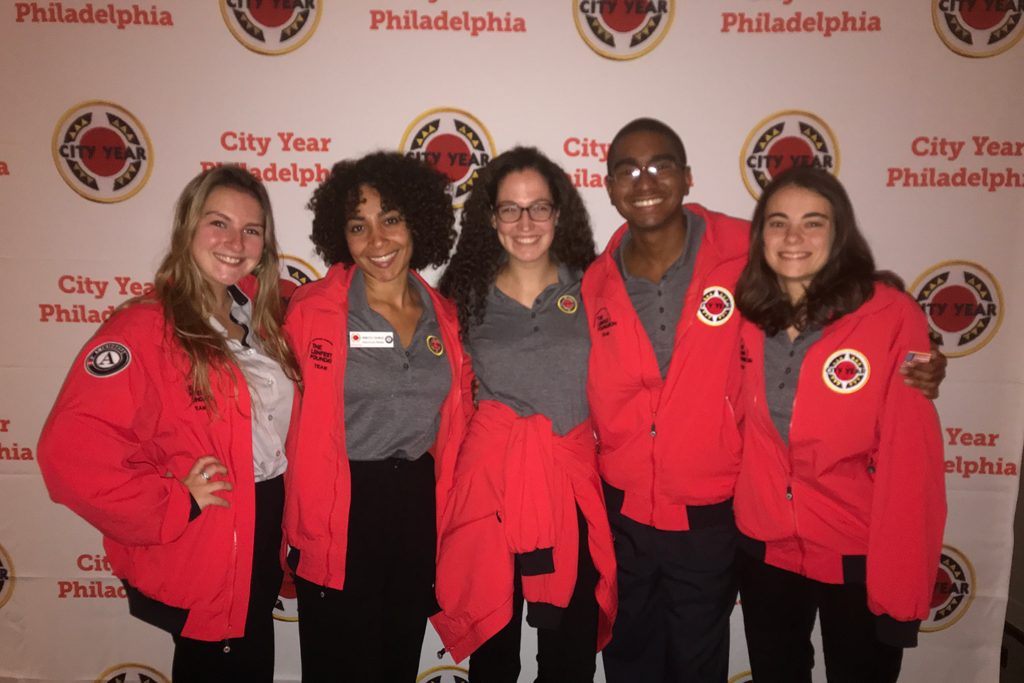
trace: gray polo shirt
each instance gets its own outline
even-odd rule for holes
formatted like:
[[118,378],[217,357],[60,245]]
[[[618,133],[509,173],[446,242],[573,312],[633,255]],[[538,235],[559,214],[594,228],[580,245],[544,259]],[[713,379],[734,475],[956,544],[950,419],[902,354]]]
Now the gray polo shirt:
[[785,330],[765,339],[764,350],[764,363],[765,397],[770,416],[784,443],[789,446],[789,433],[797,387],[803,360],[810,347],[821,338],[823,331],[821,327],[804,329],[792,342]]
[[563,436],[588,417],[586,384],[590,342],[587,320],[580,293],[582,273],[572,271],[564,264],[559,267],[559,282],[546,288],[529,308],[512,299],[491,284],[483,323],[470,328],[465,345],[480,385],[478,400],[494,400],[509,406],[522,418],[540,413],[551,420],[554,432]]
[[408,348],[403,349],[397,334],[387,320],[368,306],[363,272],[356,270],[349,290],[348,343],[344,382],[344,410],[346,450],[350,461],[380,461],[392,458],[416,460],[434,444],[440,423],[440,408],[451,387],[452,373],[431,299],[425,287],[410,273],[409,280],[417,289],[424,310]]
[[628,229],[624,234],[622,240],[614,255],[624,282],[627,293],[652,345],[662,378],[666,377],[672,356],[677,325],[681,317],[688,288],[692,279],[699,247],[706,228],[705,220],[683,207],[687,222],[687,233],[682,254],[668,269],[658,283],[630,274],[624,262],[624,248],[632,238]]

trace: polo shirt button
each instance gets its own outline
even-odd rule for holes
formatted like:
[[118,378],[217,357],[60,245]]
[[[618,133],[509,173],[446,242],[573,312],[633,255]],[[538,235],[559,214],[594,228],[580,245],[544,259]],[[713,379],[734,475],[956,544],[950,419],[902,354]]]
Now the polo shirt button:
[[660,328],[663,331],[667,330],[665,325],[661,325]]
[[785,374],[790,374],[791,372],[791,368],[787,367],[785,370]]
[[785,386],[785,384],[780,382],[779,387],[780,390],[784,388]]
[[273,421],[273,415],[268,415],[268,421]]
[[408,363],[404,363],[403,365],[404,369],[409,369],[409,365]]
[[531,313],[531,318],[536,318],[536,313],[534,312]]
[[539,326],[534,326],[533,329],[535,332],[539,331]]

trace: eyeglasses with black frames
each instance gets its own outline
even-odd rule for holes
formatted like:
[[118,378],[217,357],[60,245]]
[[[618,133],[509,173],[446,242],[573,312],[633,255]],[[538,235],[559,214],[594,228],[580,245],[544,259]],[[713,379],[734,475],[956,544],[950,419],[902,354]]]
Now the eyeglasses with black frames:
[[610,176],[614,181],[624,183],[634,183],[639,181],[642,172],[646,171],[650,178],[655,181],[668,176],[682,168],[675,159],[658,159],[643,167],[628,165],[619,166],[614,169]]
[[524,207],[514,203],[509,202],[498,204],[495,209],[495,214],[500,221],[504,223],[514,223],[520,220],[521,215],[524,211],[528,212],[530,219],[534,221],[540,222],[548,220],[552,217],[554,210],[554,206],[552,202],[546,201],[538,201]]

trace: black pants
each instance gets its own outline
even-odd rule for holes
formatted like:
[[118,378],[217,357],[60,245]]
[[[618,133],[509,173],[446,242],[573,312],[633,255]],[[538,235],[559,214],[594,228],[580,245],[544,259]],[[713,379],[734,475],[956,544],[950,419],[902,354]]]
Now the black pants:
[[876,619],[867,606],[866,586],[862,583],[827,584],[769,565],[741,550],[738,556],[742,610],[753,679],[760,683],[810,683],[815,651],[810,641],[816,615],[820,615],[822,640],[827,679],[831,683],[896,683],[900,672],[903,650],[880,642],[876,636]]
[[381,462],[351,462],[351,496],[344,589],[334,590],[296,577],[302,678],[304,683],[355,681],[362,683],[415,683],[428,616],[438,610],[434,593],[436,529],[434,462],[430,454],[413,461],[393,459]]
[[690,517],[691,526],[702,527],[684,531],[664,531],[633,521],[620,513],[624,493],[605,484],[605,493],[618,567],[618,613],[611,642],[602,652],[607,683],[727,683],[730,615],[735,604],[737,589],[734,564],[738,534],[732,516],[731,500],[718,505],[695,508]]
[[[256,512],[250,593],[244,634],[243,638],[214,642],[202,641],[174,635],[175,648],[172,667],[173,683],[222,683],[226,681],[242,681],[258,683],[272,683],[274,679],[274,662],[275,656],[273,610],[279,595],[283,577],[280,559],[284,497],[283,476],[256,484],[255,502]],[[201,581],[203,577],[197,576],[194,580]]]
[[[577,580],[568,606],[562,614],[558,629],[538,628],[538,676],[535,683],[592,683],[595,673],[599,609],[595,594],[598,576],[589,551],[587,522],[577,506],[579,530],[579,547]],[[473,683],[516,683],[521,669],[520,655],[522,614],[524,602],[519,559],[515,563],[513,606],[513,616],[506,626],[477,649],[470,658],[470,677]]]

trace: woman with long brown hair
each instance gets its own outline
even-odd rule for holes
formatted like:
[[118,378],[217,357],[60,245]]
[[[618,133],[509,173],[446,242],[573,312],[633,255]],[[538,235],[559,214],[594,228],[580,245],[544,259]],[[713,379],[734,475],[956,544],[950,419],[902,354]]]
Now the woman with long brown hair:
[[480,385],[478,404],[456,464],[452,491],[441,527],[436,593],[444,612],[432,620],[443,641],[457,661],[470,654],[470,675],[476,683],[515,682],[520,672],[520,637],[524,598],[528,605],[526,620],[538,630],[538,682],[580,683],[593,681],[597,653],[609,639],[617,605],[614,556],[597,465],[596,443],[589,416],[586,389],[590,342],[581,290],[582,273],[595,258],[593,237],[583,201],[562,169],[534,148],[517,147],[494,158],[482,173],[466,206],[457,250],[440,281],[440,290],[456,301],[465,344]]
[[186,186],[176,205],[170,248],[155,276],[155,293],[128,301],[101,327],[77,357],[41,435],[38,454],[40,467],[52,499],[69,507],[101,531],[114,574],[124,582],[131,614],[172,634],[175,645],[172,676],[177,681],[274,680],[273,609],[281,583],[284,444],[297,393],[298,368],[282,335],[277,247],[270,201],[264,186],[243,169],[227,166],[201,173]]
[[858,229],[848,193],[831,174],[814,168],[794,168],[778,176],[760,198],[752,222],[749,261],[737,284],[737,304],[745,319],[741,329],[739,413],[744,439],[742,463],[733,500],[740,540],[741,601],[753,677],[760,683],[810,683],[814,657],[810,636],[817,616],[820,620],[826,669],[829,682],[892,683],[898,679],[904,647],[916,646],[919,621],[928,615],[946,515],[943,453],[937,411],[919,390],[907,384],[900,371],[907,362],[928,357],[929,341],[926,318],[893,274],[877,271],[868,244]]

